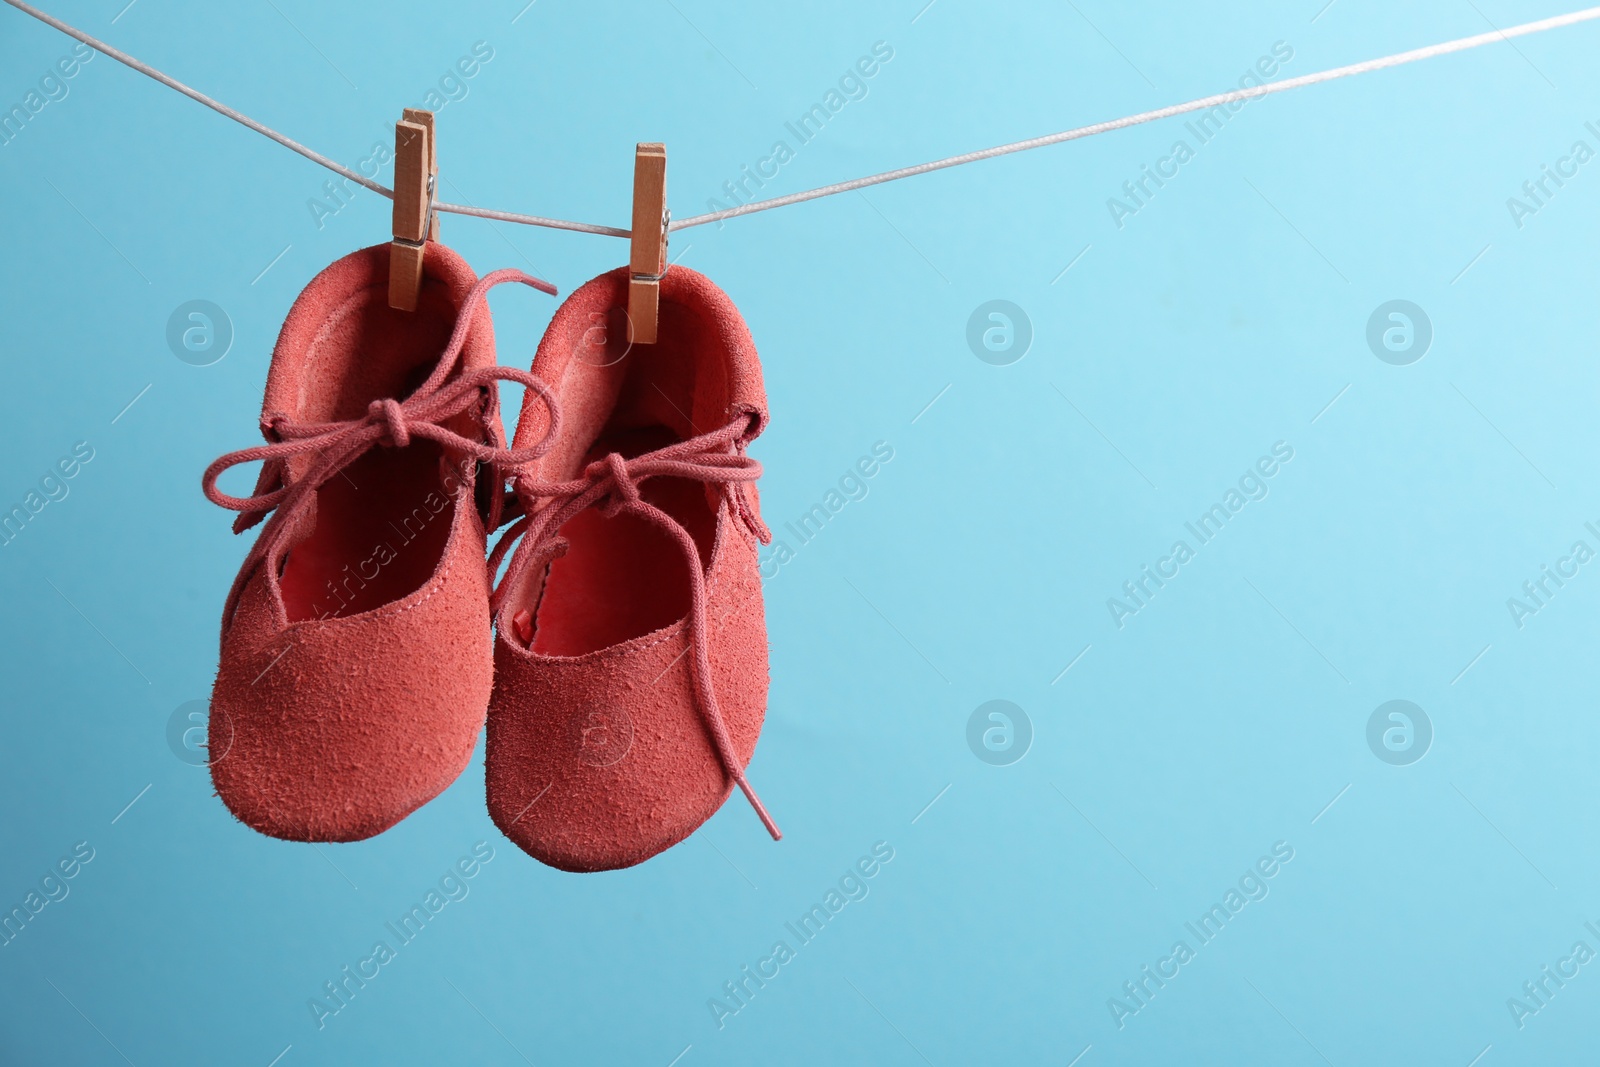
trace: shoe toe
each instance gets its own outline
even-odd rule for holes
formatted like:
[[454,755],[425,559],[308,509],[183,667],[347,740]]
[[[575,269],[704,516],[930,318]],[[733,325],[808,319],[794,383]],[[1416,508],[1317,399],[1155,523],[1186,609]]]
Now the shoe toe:
[[280,626],[271,613],[265,583],[258,577],[247,586],[224,642],[208,732],[213,782],[220,798],[241,821],[270,836],[301,841],[348,841],[370,837],[390,827],[448,787],[470,760],[493,683],[486,576],[465,546],[457,559],[414,595],[361,615]]
[[[569,871],[599,871],[635,865],[684,839],[714,814],[734,789],[693,698],[686,626],[682,621],[656,633],[581,657],[541,657],[501,637],[496,644],[496,688],[490,709],[486,748],[487,805],[498,827],[526,852],[550,866]],[[736,539],[739,548],[716,567],[710,602],[712,680],[741,768],[751,759],[764,717],[768,680],[765,627],[754,548]]]

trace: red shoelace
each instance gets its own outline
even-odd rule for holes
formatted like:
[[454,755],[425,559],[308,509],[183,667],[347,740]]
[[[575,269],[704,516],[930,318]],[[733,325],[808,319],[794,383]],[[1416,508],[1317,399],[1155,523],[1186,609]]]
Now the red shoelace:
[[519,477],[512,482],[524,514],[505,531],[489,559],[490,571],[494,574],[510,545],[520,538],[504,577],[495,592],[492,606],[497,613],[508,587],[529,565],[544,565],[565,552],[568,543],[558,535],[562,526],[585,509],[598,504],[606,517],[629,513],[645,519],[669,535],[680,548],[690,575],[691,607],[689,616],[690,672],[695,698],[712,736],[721,764],[743,793],[774,841],[783,835],[746,778],[720,710],[712,678],[706,604],[709,593],[698,547],[690,532],[666,512],[642,500],[638,486],[651,477],[677,477],[721,485],[736,515],[763,544],[771,541],[771,535],[740,486],[757,480],[761,473],[760,464],[737,449],[736,443],[748,427],[748,417],[740,417],[726,427],[627,460],[615,452],[588,464],[580,478],[564,482],[538,483]]
[[[553,446],[559,426],[559,409],[547,386],[529,372],[498,366],[454,374],[471,324],[489,289],[506,282],[521,283],[555,296],[555,286],[519,271],[507,269],[486,274],[468,293],[444,352],[426,381],[404,400],[376,399],[362,418],[322,423],[300,423],[279,412],[263,416],[261,429],[268,443],[219,456],[205,471],[202,482],[206,497],[221,507],[240,512],[233,529],[238,533],[267,518],[263,531],[247,555],[230,592],[223,617],[230,618],[251,572],[264,560],[275,567],[288,547],[286,540],[297,521],[314,502],[317,489],[374,446],[405,447],[415,438],[429,439],[490,466],[497,474],[487,529],[500,526],[501,486],[513,468],[535,461]],[[508,449],[498,423],[498,381],[514,381],[539,394],[549,413],[549,432],[530,448]],[[253,495],[241,498],[224,493],[216,484],[221,473],[237,465],[256,461],[264,463]],[[454,432],[443,423],[474,407],[485,443]],[[315,458],[301,477],[290,479],[288,459],[314,453]]]

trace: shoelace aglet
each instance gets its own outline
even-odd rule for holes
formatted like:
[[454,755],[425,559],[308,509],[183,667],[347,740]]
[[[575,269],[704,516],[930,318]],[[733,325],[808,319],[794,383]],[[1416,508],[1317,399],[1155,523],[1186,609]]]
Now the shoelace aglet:
[[735,780],[774,841],[781,841],[782,833],[746,778],[741,772]]

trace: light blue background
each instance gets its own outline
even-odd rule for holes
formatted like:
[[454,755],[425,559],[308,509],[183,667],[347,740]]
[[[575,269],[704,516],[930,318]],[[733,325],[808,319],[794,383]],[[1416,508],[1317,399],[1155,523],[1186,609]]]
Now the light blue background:
[[[774,423],[759,445],[764,511],[775,528],[807,511],[879,440],[895,459],[766,585],[774,682],[753,778],[788,835],[776,846],[737,800],[686,843],[634,870],[580,878],[541,867],[500,836],[485,815],[481,755],[449,792],[376,840],[315,848],[266,839],[237,824],[165,740],[172,710],[209,692],[221,601],[246,546],[198,489],[211,457],[251,443],[274,332],[298,289],[331,259],[388,237],[388,202],[365,192],[319,230],[308,208],[326,172],[101,56],[0,151],[7,251],[1,259],[0,504],[9,509],[80,439],[96,457],[0,554],[4,742],[0,752],[0,905],[10,909],[79,840],[96,856],[0,956],[0,1062],[26,1064],[638,1063],[1001,1063],[1573,1063],[1592,1049],[1600,964],[1589,964],[1519,1030],[1505,1002],[1600,923],[1595,640],[1600,564],[1591,563],[1519,630],[1505,603],[1597,521],[1596,161],[1519,229],[1505,202],[1600,120],[1599,26],[1585,26],[1251,103],[1121,230],[1105,202],[1186,132],[1175,120],[673,235],[672,255],[722,284],[745,313],[764,360]],[[49,10],[332,156],[357,163],[477,40],[495,56],[437,116],[445,199],[626,226],[634,141],[666,142],[674,214],[694,215],[881,39],[895,56],[766,189],[776,195],[1229,89],[1278,40],[1294,47],[1287,77],[1560,12],[1555,0],[1132,3],[715,5],[711,2],[368,4],[49,0]],[[445,216],[442,236],[480,270],[520,266],[570,290],[626,257],[622,241]],[[1295,458],[1142,612],[1116,629],[1105,602],[1280,439]],[[879,840],[896,853],[869,887],[720,1031],[706,1005]],[[321,1031],[306,1004],[480,839],[496,858]],[[1121,1030],[1106,1005],[1279,840],[1295,858]],[[18,102],[72,42],[17,12],[0,8],[0,105]],[[177,360],[164,341],[168,314],[191,298],[219,303],[237,331],[227,358],[203,368]],[[1436,735],[1420,763],[1391,767],[1366,746],[1368,715],[1396,697],[1425,708]],[[1389,366],[1364,341],[1371,311],[1400,297],[1426,309],[1436,337],[1420,363]],[[1026,709],[1035,737],[1021,762],[994,768],[968,750],[967,716],[997,697]],[[1035,340],[1013,366],[982,363],[964,340],[972,309],[997,297],[1025,308]],[[501,360],[525,368],[555,301],[509,291],[494,301]]]

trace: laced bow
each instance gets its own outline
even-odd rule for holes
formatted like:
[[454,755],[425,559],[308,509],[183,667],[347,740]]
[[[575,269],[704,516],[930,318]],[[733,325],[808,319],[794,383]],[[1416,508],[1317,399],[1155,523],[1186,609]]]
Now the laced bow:
[[[499,365],[455,374],[470,326],[491,287],[514,281],[556,296],[555,286],[510,268],[485,275],[467,294],[444,352],[426,381],[404,400],[375,399],[361,419],[302,424],[279,412],[262,417],[262,432],[268,443],[225,454],[209,465],[202,479],[204,494],[215,504],[240,513],[233,526],[236,534],[266,519],[266,525],[242,565],[225,606],[224,618],[230,617],[250,574],[264,559],[276,563],[287,549],[290,533],[313,505],[317,489],[374,446],[404,448],[418,438],[431,440],[490,466],[504,474],[543,455],[554,443],[559,425],[559,409],[547,386],[531,373]],[[498,396],[496,382],[514,381],[539,394],[549,413],[549,432],[530,448],[509,449],[498,426]],[[252,496],[237,498],[217,488],[217,477],[234,466],[255,461],[264,463]],[[484,440],[474,440],[449,429],[444,423],[474,407]],[[498,527],[502,496],[497,484],[492,500],[488,528]],[[314,456],[303,475],[291,478],[289,460],[301,456]]]
[[614,452],[587,465],[579,479],[547,484],[519,478],[513,483],[524,514],[503,534],[488,562],[494,574],[511,543],[521,537],[503,580],[495,591],[493,605],[497,613],[510,584],[530,565],[543,565],[565,552],[568,543],[558,535],[563,524],[597,503],[606,517],[629,513],[645,519],[669,535],[681,550],[690,575],[691,607],[688,619],[691,679],[696,702],[710,731],[720,761],[775,841],[782,834],[745,776],[719,706],[712,679],[706,611],[707,585],[697,544],[689,531],[669,514],[640,498],[639,486],[652,477],[685,478],[722,486],[737,517],[765,544],[772,538],[740,484],[755,482],[761,473],[761,464],[736,449],[736,442],[748,427],[743,416],[722,429],[628,459]]

